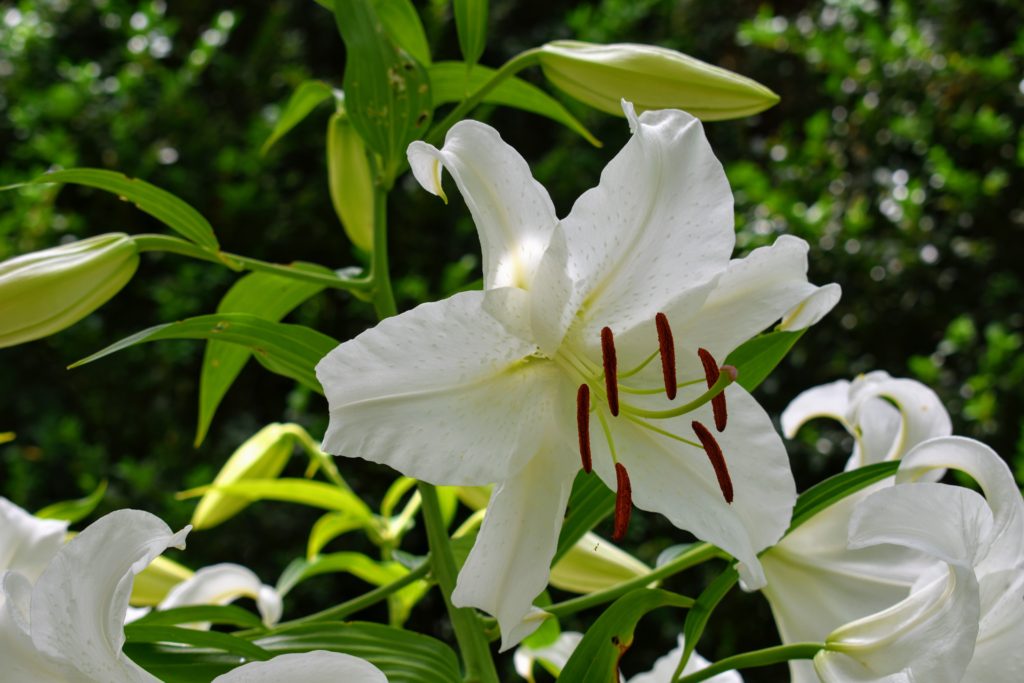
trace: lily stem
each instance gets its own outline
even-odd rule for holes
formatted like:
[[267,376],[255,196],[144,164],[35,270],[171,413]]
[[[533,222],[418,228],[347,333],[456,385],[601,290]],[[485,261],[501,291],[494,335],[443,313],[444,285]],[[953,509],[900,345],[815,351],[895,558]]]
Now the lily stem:
[[741,654],[723,659],[701,670],[677,679],[676,683],[696,683],[707,680],[720,673],[736,669],[752,668],[785,662],[795,659],[811,659],[826,646],[822,643],[808,642],[777,646]]
[[467,682],[495,683],[499,681],[488,642],[483,630],[482,623],[476,611],[470,608],[456,608],[451,601],[451,595],[454,589],[458,573],[441,511],[435,486],[424,482],[417,482],[422,501],[422,512],[430,550],[430,560],[433,576],[437,581],[446,606],[465,665]]
[[387,245],[387,203],[388,189],[379,184],[375,187],[374,195],[373,261],[371,269],[373,286],[372,301],[379,320],[396,315],[397,309],[391,284]]
[[544,608],[549,613],[556,617],[561,618],[592,607],[610,602],[635,589],[640,588],[711,559],[722,556],[722,551],[708,543],[700,543],[687,550],[672,560],[644,575],[597,592],[575,598]]

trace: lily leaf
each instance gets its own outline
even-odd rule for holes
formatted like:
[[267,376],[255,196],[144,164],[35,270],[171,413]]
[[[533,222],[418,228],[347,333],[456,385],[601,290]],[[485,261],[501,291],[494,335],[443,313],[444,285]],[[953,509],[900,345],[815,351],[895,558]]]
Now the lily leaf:
[[409,571],[396,562],[379,562],[359,552],[336,552],[317,556],[311,560],[296,558],[283,571],[277,583],[276,589],[283,597],[300,583],[315,576],[327,573],[348,573],[376,586],[388,584],[404,576]]
[[[321,285],[265,273],[251,273],[239,279],[226,294],[218,306],[218,313],[249,313],[272,322],[277,322],[300,304],[323,290]],[[200,377],[198,416],[195,446],[200,446],[207,433],[211,422],[220,402],[251,356],[252,351],[244,345],[211,339],[206,345]],[[311,264],[295,264],[295,268],[332,274],[329,269]]]
[[309,115],[317,106],[333,97],[333,91],[331,87],[322,81],[314,80],[307,80],[298,86],[282,110],[271,134],[260,149],[261,155],[265,155],[274,144]]
[[692,604],[692,600],[670,592],[658,589],[637,589],[616,600],[592,625],[564,667],[558,680],[564,683],[583,683],[595,681],[618,681],[618,662],[632,644],[636,626],[641,617],[653,610],[665,606],[686,607]]
[[7,186],[1,189],[9,189],[37,184],[70,183],[92,187],[114,193],[124,200],[132,202],[142,211],[152,216],[194,243],[211,251],[218,251],[219,245],[211,225],[198,211],[181,199],[166,191],[139,179],[130,178],[123,174],[102,169],[76,168],[49,172],[28,182]]
[[363,528],[365,524],[365,519],[359,516],[355,516],[347,512],[328,512],[317,520],[312,527],[307,544],[307,560],[312,561],[320,552],[325,545],[335,538],[350,531]]
[[556,552],[552,561],[552,565],[556,564],[581,537],[614,511],[615,495],[597,476],[586,474],[581,470],[575,479],[568,503],[568,511],[558,541]]
[[846,497],[870,485],[896,474],[900,461],[888,461],[869,465],[835,475],[817,484],[801,494],[795,504],[791,524],[786,533],[790,533],[819,512]]
[[488,16],[488,0],[453,0],[453,11],[461,53],[469,66],[476,65],[486,45]]
[[[483,102],[512,107],[546,117],[574,131],[596,147],[602,147],[601,142],[596,138],[557,100],[539,88],[519,78],[512,77],[499,84],[483,98]],[[443,104],[460,102],[491,79],[496,70],[482,65],[475,65],[470,69],[465,62],[446,61],[436,63],[428,68],[432,90],[433,103],[435,107]]]
[[73,523],[78,522],[91,514],[102,500],[107,488],[107,481],[103,480],[92,493],[85,497],[73,500],[58,502],[47,506],[35,513],[37,518],[64,520]]
[[129,625],[129,627],[148,626],[169,626],[205,622],[216,624],[224,624],[246,628],[263,629],[263,624],[259,617],[249,611],[233,605],[192,605],[151,612]]
[[126,643],[156,643],[160,642],[177,643],[219,650],[243,657],[249,660],[264,661],[273,656],[260,647],[246,640],[221,632],[169,626],[127,624],[125,628]]
[[177,496],[180,500],[202,495],[208,491],[216,491],[248,499],[253,501],[268,500],[297,503],[329,510],[342,511],[368,522],[372,518],[372,514],[364,502],[350,491],[324,482],[290,478],[250,479],[238,483],[218,486],[207,485],[181,492]]
[[771,332],[752,338],[737,348],[725,359],[724,363],[736,367],[738,371],[737,383],[750,393],[760,385],[781,361],[803,334],[805,330],[791,332],[787,331]]
[[688,612],[684,625],[685,647],[683,659],[687,660],[694,651],[703,633],[711,614],[720,601],[738,581],[739,576],[735,568],[729,567],[705,588]]
[[223,313],[196,317],[152,327],[125,338],[68,366],[72,368],[89,363],[140,343],[171,339],[215,339],[248,347],[258,361],[270,371],[290,378],[319,393],[324,393],[315,375],[315,367],[321,358],[339,344],[336,340],[308,327],[272,322],[250,314],[236,313]]

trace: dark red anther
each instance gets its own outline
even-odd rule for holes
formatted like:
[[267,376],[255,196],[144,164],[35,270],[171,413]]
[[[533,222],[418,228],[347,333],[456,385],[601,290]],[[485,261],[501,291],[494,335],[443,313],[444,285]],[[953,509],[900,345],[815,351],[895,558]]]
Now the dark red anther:
[[588,385],[584,383],[580,385],[577,395],[577,419],[579,446],[583,470],[589,474],[592,470],[592,462],[589,429],[590,395],[590,390]]
[[712,434],[704,425],[697,421],[692,421],[691,426],[701,443],[713,467],[722,494],[726,502],[731,504],[734,497],[733,487],[724,456],[720,446]]
[[[714,357],[705,348],[699,348],[698,353],[704,369],[708,388],[711,388],[718,380],[720,376],[720,369]],[[727,408],[724,390],[712,399],[712,407],[716,429],[720,432],[725,430],[727,422]]]
[[672,400],[676,397],[677,389],[675,352],[673,336],[667,317],[663,313],[658,312],[655,319],[658,337],[665,390],[668,399]]
[[614,525],[612,539],[620,542],[624,537],[629,524],[632,507],[631,486],[628,474],[624,466],[620,463],[615,463],[617,482],[616,500],[614,514]]
[[617,360],[612,331],[608,326],[601,329],[602,357],[603,361],[607,398],[610,412],[614,416],[619,415],[619,403],[617,379]]

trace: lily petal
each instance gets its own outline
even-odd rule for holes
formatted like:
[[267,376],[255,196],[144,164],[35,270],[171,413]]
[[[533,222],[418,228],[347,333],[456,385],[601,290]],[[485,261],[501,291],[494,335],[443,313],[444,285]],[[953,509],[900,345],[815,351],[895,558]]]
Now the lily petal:
[[213,683],[281,683],[285,680],[306,683],[337,683],[341,681],[348,683],[387,683],[387,678],[377,667],[363,659],[342,653],[319,650],[301,653],[283,654],[263,662],[251,662],[215,678]]
[[533,681],[533,669],[535,662],[539,662],[546,669],[557,677],[583,638],[583,633],[567,631],[559,634],[554,643],[542,648],[533,648],[523,645],[518,648],[514,654],[514,666],[517,673],[526,680]]
[[790,402],[781,415],[781,424],[786,438],[793,439],[804,424],[814,418],[828,417],[840,422],[850,431],[846,418],[849,402],[849,392],[850,382],[846,380],[839,380],[809,389],[802,392]]
[[275,625],[280,619],[283,609],[281,596],[274,588],[263,584],[251,570],[240,565],[229,563],[223,563],[201,568],[192,577],[173,587],[158,608],[164,610],[182,606],[195,605],[226,605],[241,597],[248,597],[255,600],[264,623],[269,627]]
[[495,616],[501,628],[501,652],[514,646],[540,626],[544,615],[531,603],[545,588],[578,462],[567,448],[538,452],[519,474],[498,484],[493,491],[482,526],[475,543],[459,575],[456,587],[452,594],[452,604],[461,607],[477,607]]
[[5,498],[0,497],[0,570],[10,570],[18,572],[31,581],[35,581],[47,564],[63,545],[68,526],[68,522],[62,521],[41,519],[29,513]]
[[510,290],[464,292],[437,303],[428,303],[384,321],[333,350],[317,365],[317,376],[324,388],[330,405],[330,423],[322,445],[325,452],[366,458],[392,467],[406,475],[436,484],[483,485],[513,476],[538,449],[544,428],[553,411],[552,394],[560,373],[554,364],[530,361],[536,347],[512,334],[485,310],[485,299]]
[[885,398],[891,400],[898,408],[902,417],[902,424],[898,435],[882,460],[898,459],[911,448],[931,438],[951,435],[952,425],[949,415],[935,392],[921,383],[911,379],[893,378],[882,372],[872,372],[852,384],[850,398],[851,408],[850,423],[866,426],[872,422],[871,417],[859,415],[864,405],[874,398]]
[[897,476],[897,483],[920,480],[936,469],[953,468],[969,474],[979,485],[984,493],[994,521],[993,539],[988,553],[978,567],[979,575],[990,571],[1024,567],[1024,501],[1006,462],[988,446],[971,439],[960,437],[943,437],[928,441],[915,448],[903,458]]
[[3,664],[4,676],[17,683],[66,683],[69,679],[65,677],[61,663],[36,649],[32,642],[29,625],[32,584],[26,577],[18,573],[7,571],[0,574],[0,660]]
[[[734,243],[732,194],[722,167],[712,152],[698,119],[678,110],[648,111],[637,117],[629,103],[623,104],[634,135],[603,171],[598,186],[584,193],[555,231],[562,234],[542,260],[533,290],[547,297],[540,311],[552,321],[534,327],[559,330],[563,336],[585,303],[586,314],[576,333],[591,346],[598,344],[600,328],[610,326],[617,335],[625,334],[638,325],[651,325],[657,312],[673,307],[670,318],[683,320],[699,308],[715,280],[727,265]],[[558,334],[541,342],[545,351],[552,351],[562,339]]]
[[[744,258],[732,260],[697,314],[691,317],[679,319],[686,323],[675,328],[677,335],[692,347],[704,347],[716,357],[724,358],[742,342],[754,336],[785,315],[789,329],[802,329],[816,322],[839,301],[840,287],[835,284],[818,287],[807,281],[809,245],[803,240],[786,234],[778,238],[773,245],[756,249]],[[672,320],[677,319],[670,310],[666,312]]]
[[485,289],[513,286],[529,289],[535,271],[557,221],[554,206],[546,189],[534,179],[527,163],[517,151],[502,140],[498,132],[490,126],[474,121],[461,121],[450,129],[441,150],[421,141],[412,142],[408,149],[408,157],[414,176],[427,191],[444,198],[441,182],[441,167],[446,168],[457,184],[474,219],[481,240]]
[[72,680],[131,682],[149,682],[158,680],[125,656],[121,651],[124,641],[123,626],[133,579],[150,561],[169,547],[183,547],[188,528],[174,534],[158,517],[138,510],[120,510],[109,514],[92,524],[61,549],[38,579],[33,589],[30,620],[31,638],[36,648],[49,656],[66,663]]
[[[633,501],[636,507],[664,515],[676,526],[731,553],[739,562],[738,568],[746,590],[755,590],[764,586],[766,581],[756,553],[777,542],[789,524],[796,493],[786,451],[767,414],[745,390],[733,383],[726,391],[729,413],[728,429],[716,436],[725,456],[735,495],[731,505],[725,501],[714,472],[703,450],[658,434],[621,416],[612,423],[612,432],[618,459],[627,469],[632,483]],[[689,425],[694,420],[713,425],[712,407],[707,405],[682,417],[660,421],[657,426],[696,443],[700,441]],[[595,470],[609,487],[614,489],[616,480],[608,445],[602,438],[593,440]],[[681,391],[679,401],[687,401],[686,391]]]
[[[679,634],[677,641],[677,646],[672,650],[658,659],[650,671],[636,675],[630,678],[628,683],[673,683],[673,676],[685,648],[685,638]],[[693,651],[681,674],[685,675],[698,672],[710,666],[710,662],[698,653]],[[727,671],[706,679],[710,683],[743,683],[743,679],[737,671]]]
[[1024,641],[1024,611],[1020,608],[1024,599],[1024,570],[1007,570],[990,574],[981,578],[980,583],[982,617],[975,652],[962,683],[1017,683],[1024,668],[1024,650],[1021,646]]

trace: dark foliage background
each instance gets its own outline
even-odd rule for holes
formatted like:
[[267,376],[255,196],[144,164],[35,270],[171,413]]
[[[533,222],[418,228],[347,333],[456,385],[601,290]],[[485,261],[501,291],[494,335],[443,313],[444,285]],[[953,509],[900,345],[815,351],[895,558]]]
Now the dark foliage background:
[[[1024,131],[1024,8],[1011,0],[751,2],[632,0],[525,2],[492,2],[491,41],[483,62],[494,66],[523,49],[557,38],[655,43],[678,49],[753,77],[781,94],[782,104],[758,117],[706,126],[736,193],[738,245],[743,253],[788,232],[810,241],[812,280],[841,282],[844,299],[804,340],[759,393],[774,415],[801,389],[873,369],[918,378],[936,389],[953,415],[956,432],[986,441],[1024,473],[1024,316],[1019,305],[1024,293]],[[53,165],[106,167],[147,179],[187,200],[211,220],[225,249],[270,260],[314,260],[336,268],[355,263],[327,196],[322,135],[328,112],[316,112],[265,156],[258,153],[282,104],[297,84],[313,76],[340,86],[344,53],[331,18],[312,2],[19,1],[0,4],[0,186],[34,177]],[[297,420],[319,438],[326,422],[323,400],[255,367],[247,368],[227,398],[205,444],[192,448],[201,344],[175,341],[139,347],[71,372],[65,365],[143,327],[214,310],[235,275],[208,264],[149,254],[133,282],[116,299],[78,325],[49,339],[0,351],[0,431],[17,431],[17,440],[0,448],[0,494],[29,509],[84,494],[108,477],[111,488],[97,515],[125,505],[154,511],[176,528],[188,522],[192,504],[175,500],[173,492],[208,482],[236,446],[268,421]],[[478,277],[478,248],[468,214],[457,198],[447,208],[407,181],[391,196],[392,261],[400,307],[443,296]],[[147,216],[101,192],[40,187],[0,194],[0,259],[99,232],[159,230]],[[623,121],[565,102],[606,145],[600,150],[547,120],[512,111],[477,110],[528,158],[563,215],[628,136]],[[250,565],[269,583],[297,553],[316,513],[293,506],[262,503],[213,532],[192,534],[184,561],[193,567],[232,559]],[[751,633],[749,614],[768,616],[759,596],[740,596],[727,603],[700,648],[708,656],[778,642],[770,626]],[[842,433],[825,424],[806,427],[791,454],[801,489],[840,468],[851,445]],[[290,318],[345,339],[373,323],[371,309],[337,293],[318,296]],[[623,665],[641,671],[673,642],[679,614],[658,613]],[[648,562],[683,536],[659,519],[637,514],[627,545]],[[288,613],[299,614],[359,592],[355,579],[323,578],[297,589]],[[435,0],[421,7],[437,59],[459,58],[449,4]],[[391,478],[382,468],[347,460],[339,464],[356,489],[377,500]],[[431,597],[415,613],[412,626],[444,636],[440,601]],[[702,577],[687,577],[669,587],[693,593]],[[746,680],[778,680],[773,668]],[[422,537],[412,535],[409,549],[423,550]]]

